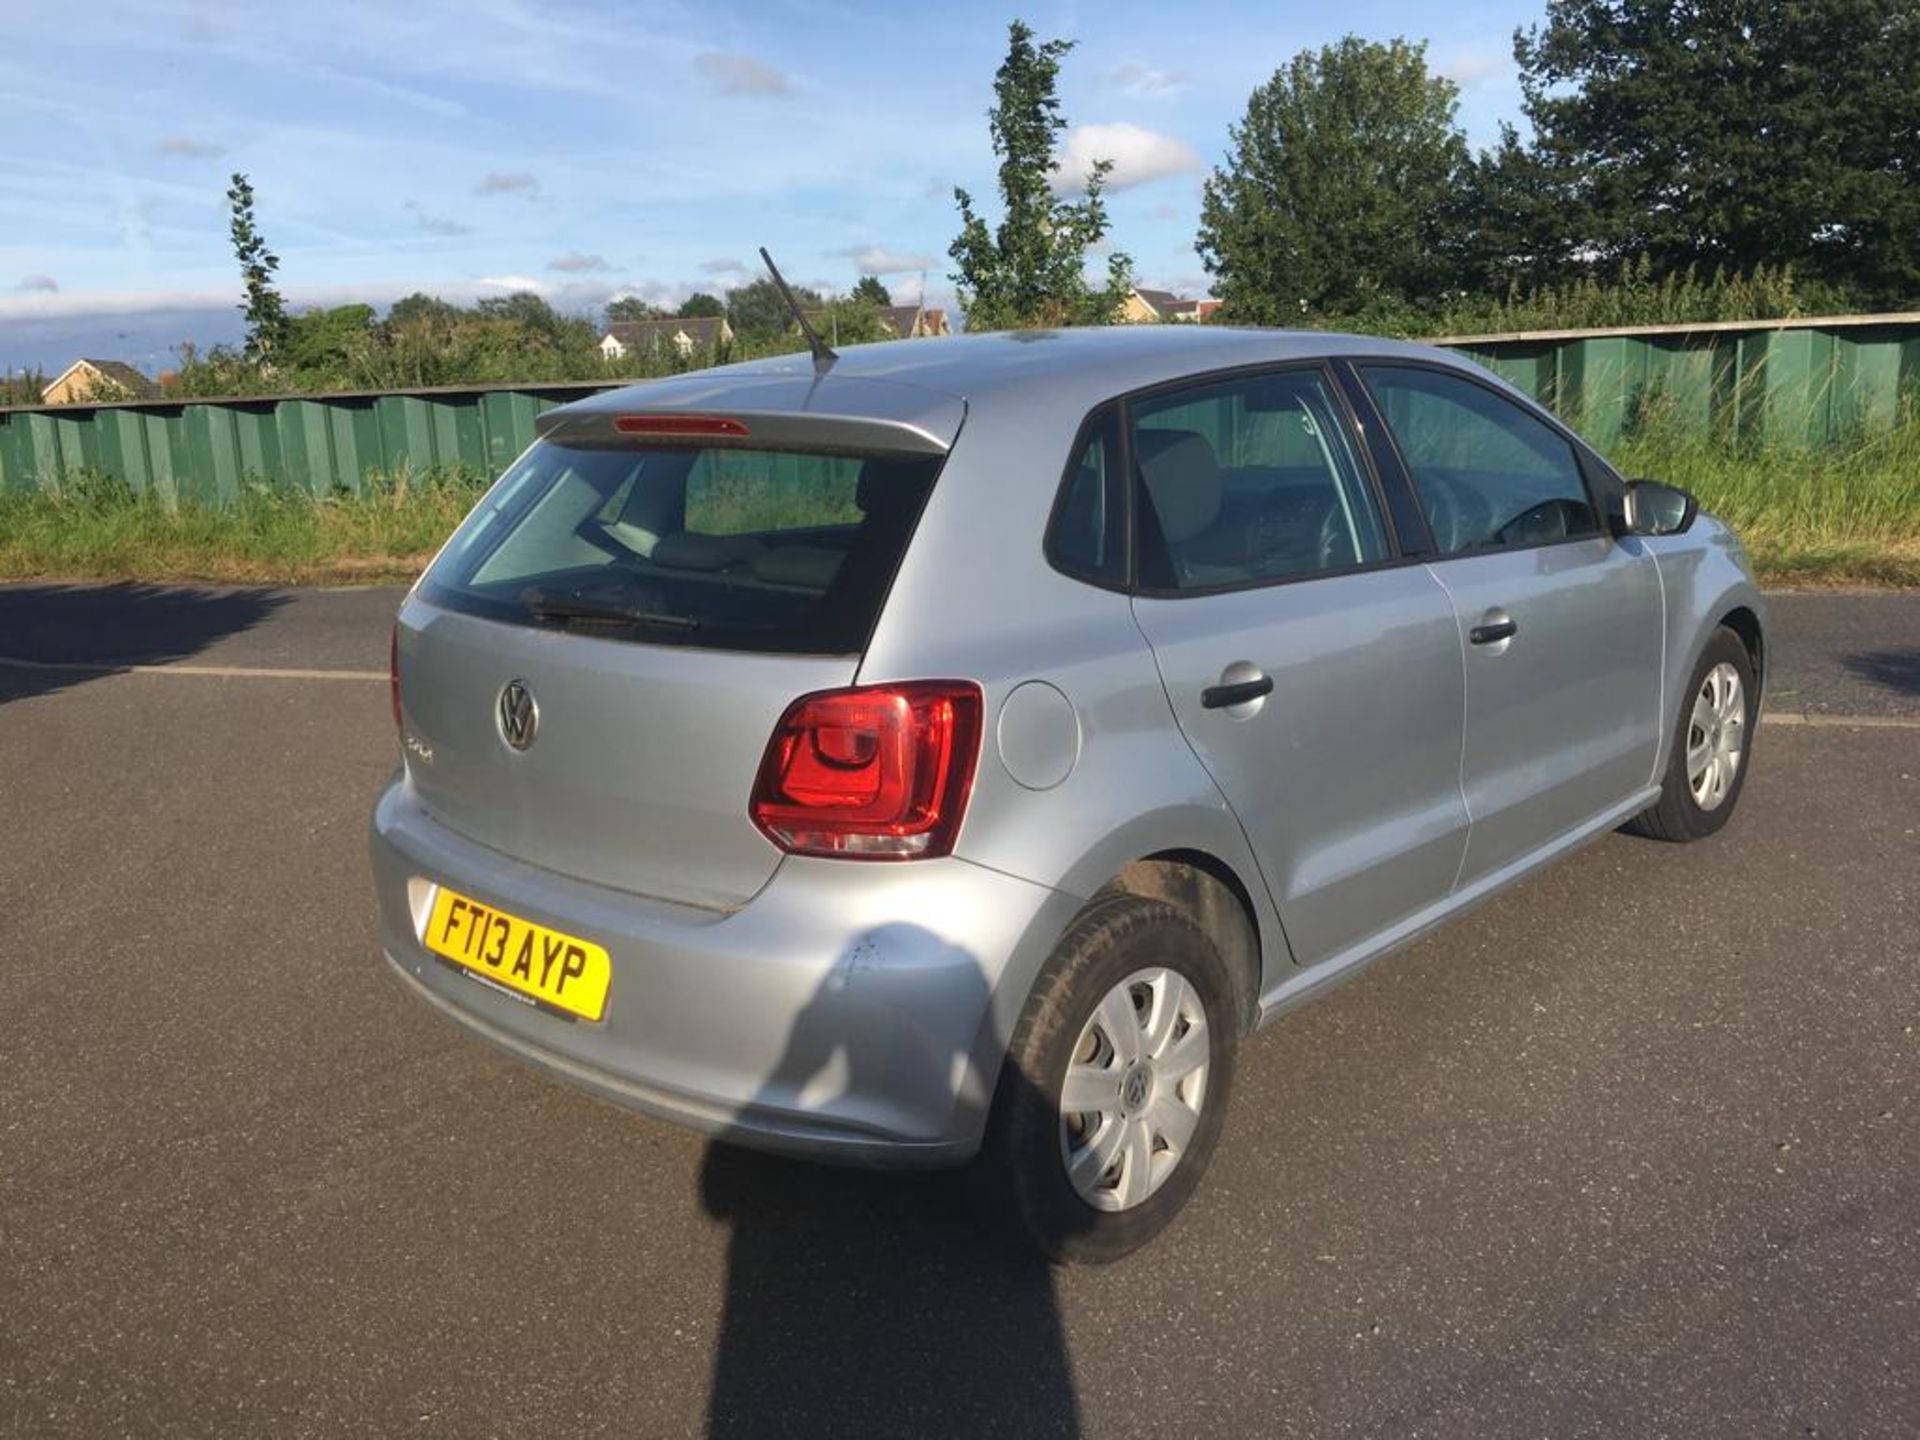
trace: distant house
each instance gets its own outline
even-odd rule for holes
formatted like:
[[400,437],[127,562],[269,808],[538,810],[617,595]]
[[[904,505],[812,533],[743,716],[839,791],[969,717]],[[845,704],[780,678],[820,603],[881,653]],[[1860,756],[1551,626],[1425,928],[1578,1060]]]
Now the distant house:
[[658,354],[671,352],[683,357],[699,352],[712,352],[733,340],[733,332],[725,317],[678,317],[610,323],[600,345],[604,357],[611,363],[631,354]]
[[[930,309],[916,305],[889,305],[877,307],[875,311],[885,338],[903,339],[950,335],[952,331],[944,309]],[[809,323],[831,342],[834,331],[835,313],[827,308],[805,311]]]
[[945,310],[938,308],[929,309],[918,305],[894,305],[882,307],[880,313],[884,324],[896,338],[915,338],[951,335],[951,329]]
[[1194,299],[1178,296],[1168,291],[1134,287],[1126,301],[1123,316],[1125,323],[1137,324],[1170,322],[1195,323],[1207,318],[1220,308],[1220,302],[1212,299]]
[[157,384],[135,368],[122,362],[82,358],[77,360],[42,390],[42,403],[49,405],[77,404],[92,401],[143,400],[160,398],[161,390]]

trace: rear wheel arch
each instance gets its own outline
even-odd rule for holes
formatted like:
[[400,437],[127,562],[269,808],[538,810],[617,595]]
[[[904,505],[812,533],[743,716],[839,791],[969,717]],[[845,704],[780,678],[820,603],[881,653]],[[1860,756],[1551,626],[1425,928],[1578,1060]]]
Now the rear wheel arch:
[[1165,902],[1189,917],[1212,941],[1241,989],[1243,1031],[1250,1031],[1256,1022],[1263,983],[1263,949],[1258,918],[1251,893],[1232,867],[1217,857],[1201,850],[1179,849],[1155,853],[1132,861],[1102,887],[1094,901],[1111,894],[1126,894]]

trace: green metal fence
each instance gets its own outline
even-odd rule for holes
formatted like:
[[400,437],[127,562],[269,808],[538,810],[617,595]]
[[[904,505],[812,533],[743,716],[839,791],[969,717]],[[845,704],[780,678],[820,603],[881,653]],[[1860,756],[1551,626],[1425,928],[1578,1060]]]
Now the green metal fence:
[[1907,417],[1920,382],[1920,313],[1451,338],[1436,342],[1461,350],[1574,422],[1603,451],[1649,412],[1658,408],[1680,424],[1731,438],[1814,448],[1885,430]]
[[456,466],[496,474],[534,439],[534,417],[544,409],[609,388],[606,384],[573,383],[430,389],[400,393],[325,394],[260,398],[159,401],[0,410],[0,487],[31,487],[77,474],[98,473],[120,478],[137,492],[152,492],[167,500],[230,501],[250,479],[307,490],[317,496],[360,489],[369,476]]
[[[359,490],[371,475],[458,465],[496,473],[533,439],[533,418],[543,409],[608,388],[606,384],[572,383],[444,388],[403,392],[141,402],[0,410],[0,488],[31,488],[77,474],[103,473],[166,499],[225,503],[252,479],[319,495]],[[1438,342],[1467,353],[1572,420],[1604,451],[1655,406],[1683,423],[1727,438],[1812,447],[1890,428],[1909,413],[1920,378],[1920,313],[1818,319],[1447,338]]]

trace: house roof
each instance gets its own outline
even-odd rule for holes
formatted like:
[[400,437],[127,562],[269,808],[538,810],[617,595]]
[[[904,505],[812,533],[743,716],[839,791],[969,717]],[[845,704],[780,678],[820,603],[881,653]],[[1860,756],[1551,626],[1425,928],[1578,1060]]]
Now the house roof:
[[919,305],[894,305],[880,308],[880,314],[890,329],[900,338],[909,338],[913,333],[917,322],[926,334],[942,334],[946,329],[946,312],[942,308]]
[[629,347],[650,345],[683,333],[696,345],[711,346],[721,339],[724,317],[705,317],[668,317],[650,320],[613,322],[607,326],[608,333],[623,346]]
[[1181,297],[1169,291],[1136,287],[1135,292],[1141,300],[1163,316],[1175,315],[1198,314],[1202,304],[1200,300]]
[[161,393],[160,387],[150,378],[124,362],[83,357],[65,370],[45,387],[49,391],[65,380],[80,366],[85,366],[124,391],[127,398],[137,400],[158,398]]

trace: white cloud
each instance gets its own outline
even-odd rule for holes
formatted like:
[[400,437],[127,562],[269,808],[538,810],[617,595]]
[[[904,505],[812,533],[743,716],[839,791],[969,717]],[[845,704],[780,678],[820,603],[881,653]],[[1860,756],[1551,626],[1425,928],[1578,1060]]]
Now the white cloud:
[[[233,313],[237,293],[233,285],[192,289],[148,290],[97,290],[0,295],[0,321],[204,311]],[[381,306],[417,292],[435,295],[452,302],[466,303],[499,291],[532,290],[545,293],[553,289],[547,282],[530,277],[508,275],[484,279],[424,280],[371,280],[363,283],[285,286],[283,294],[293,308],[363,303]]]
[[1161,68],[1130,60],[1107,71],[1106,78],[1109,83],[1131,97],[1141,99],[1161,99],[1174,97],[1191,86],[1193,78],[1189,71],[1175,68]]
[[33,294],[50,294],[58,292],[59,286],[55,278],[49,275],[36,273],[24,276],[16,287],[19,292]]
[[494,170],[487,173],[475,186],[475,193],[482,195],[509,194],[522,194],[530,198],[538,197],[539,179],[530,172]]
[[603,273],[614,268],[605,258],[597,254],[588,254],[575,251],[557,257],[547,262],[547,270],[572,274]]
[[548,282],[532,277],[510,274],[498,276],[481,277],[477,283],[481,286],[492,289],[513,292],[525,291],[544,295],[553,288]]
[[693,62],[698,72],[719,95],[734,97],[770,96],[789,93],[792,87],[788,77],[778,69],[760,60],[742,55],[711,51],[696,55]]
[[210,158],[224,154],[226,147],[188,135],[175,134],[165,136],[156,141],[153,147],[155,153],[164,156],[182,158]]
[[1463,90],[1470,90],[1503,76],[1514,68],[1510,46],[1492,40],[1455,48],[1438,68],[1440,74],[1451,80]]
[[739,260],[727,257],[720,257],[701,262],[697,267],[701,273],[714,277],[743,276],[748,273],[748,267]]
[[1082,190],[1086,177],[1095,163],[1105,159],[1114,163],[1106,181],[1106,189],[1113,193],[1169,176],[1198,170],[1203,166],[1199,155],[1182,140],[1127,122],[1077,126],[1070,130],[1057,162],[1053,189],[1064,195]]
[[933,257],[925,254],[896,252],[879,245],[866,245],[846,248],[835,253],[853,260],[861,274],[873,276],[920,271],[934,268],[937,263]]

